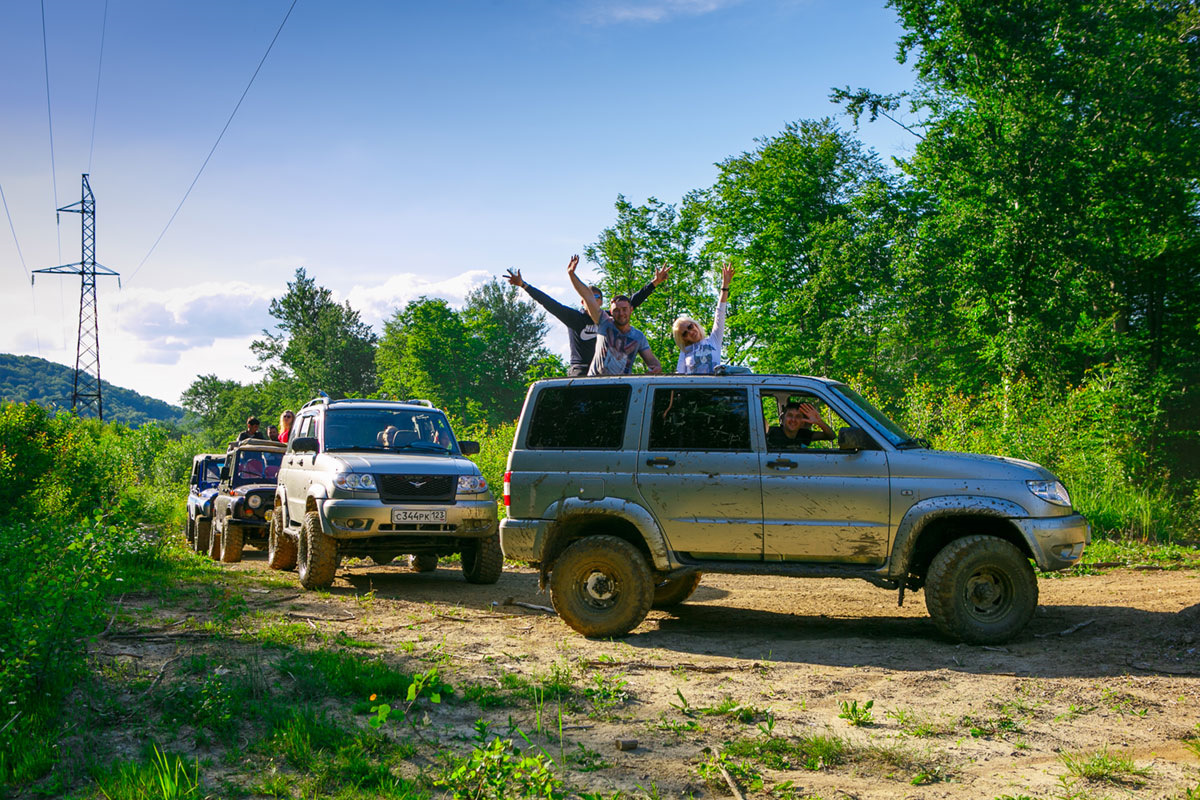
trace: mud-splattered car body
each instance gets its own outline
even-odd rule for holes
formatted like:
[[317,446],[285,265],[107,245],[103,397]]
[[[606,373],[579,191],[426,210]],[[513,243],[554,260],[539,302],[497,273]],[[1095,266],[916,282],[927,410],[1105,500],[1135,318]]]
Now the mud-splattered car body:
[[[1007,458],[937,451],[907,434],[847,385],[829,379],[782,375],[731,374],[711,376],[650,376],[562,379],[538,382],[530,388],[509,456],[501,537],[506,557],[539,565],[554,597],[559,560],[579,546],[586,553],[567,562],[568,573],[582,560],[573,582],[560,578],[555,606],[574,628],[590,635],[619,635],[639,623],[649,607],[681,603],[694,589],[702,572],[858,578],[902,592],[937,582],[925,598],[937,625],[951,637],[980,643],[1008,640],[1023,628],[1036,605],[1036,578],[1029,560],[1047,572],[1076,564],[1090,535],[1086,521],[1072,509],[1065,487],[1040,465]],[[782,438],[780,425],[788,404],[814,408],[822,423],[798,438]],[[609,551],[621,551],[612,541],[625,541],[642,563],[631,566],[581,541],[603,536]]]

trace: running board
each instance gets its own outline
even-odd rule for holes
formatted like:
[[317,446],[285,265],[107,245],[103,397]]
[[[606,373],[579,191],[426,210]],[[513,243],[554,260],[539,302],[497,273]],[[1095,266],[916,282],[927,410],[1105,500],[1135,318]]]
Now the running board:
[[831,564],[733,560],[699,560],[679,557],[684,565],[665,574],[664,579],[671,579],[698,572],[703,573],[747,575],[770,575],[813,578],[853,578],[865,580],[881,588],[898,589],[898,582],[880,575],[875,567],[849,566]]

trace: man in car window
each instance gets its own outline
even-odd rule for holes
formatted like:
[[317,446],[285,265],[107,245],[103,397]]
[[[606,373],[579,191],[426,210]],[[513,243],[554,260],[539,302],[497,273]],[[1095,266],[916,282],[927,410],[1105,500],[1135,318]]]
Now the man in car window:
[[[791,401],[785,406],[781,426],[772,426],[767,433],[767,441],[769,450],[785,450],[804,449],[811,441],[836,439],[833,429],[825,422],[813,404]],[[820,430],[814,430],[813,425],[817,426]]]

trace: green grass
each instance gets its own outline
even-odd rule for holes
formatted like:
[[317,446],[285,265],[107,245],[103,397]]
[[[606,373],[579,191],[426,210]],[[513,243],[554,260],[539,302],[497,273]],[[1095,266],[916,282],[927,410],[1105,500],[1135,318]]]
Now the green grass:
[[[381,658],[365,658],[356,654],[340,650],[291,651],[282,658],[278,668],[294,680],[293,690],[297,699],[310,700],[331,696],[355,698],[362,702],[372,695],[376,695],[381,702],[404,700],[413,681],[413,676],[390,665]],[[453,692],[452,687],[439,681],[436,685],[428,688],[445,696]]]
[[733,741],[726,744],[722,752],[728,756],[748,759],[775,770],[790,770],[801,769],[817,771],[839,765],[846,761],[855,751],[847,740],[833,735],[811,735],[793,739],[789,738],[761,736]]
[[1129,758],[1110,752],[1107,747],[1091,754],[1062,752],[1060,758],[1071,775],[1091,781],[1115,784],[1128,784],[1139,786],[1145,783],[1143,779],[1151,774],[1150,767],[1137,765]]
[[145,759],[120,761],[94,774],[94,792],[91,796],[114,800],[198,800],[204,795],[199,775],[199,763],[195,761],[189,763],[179,755],[166,755],[155,745]]

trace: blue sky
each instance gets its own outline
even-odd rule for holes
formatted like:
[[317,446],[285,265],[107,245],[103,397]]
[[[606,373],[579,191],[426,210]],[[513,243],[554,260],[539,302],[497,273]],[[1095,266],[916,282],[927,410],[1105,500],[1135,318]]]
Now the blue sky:
[[[614,220],[613,203],[619,193],[638,204],[653,196],[670,203],[715,179],[715,162],[753,148],[755,138],[774,135],[790,121],[828,116],[850,126],[828,99],[830,87],[847,85],[891,92],[912,88],[912,70],[894,60],[900,27],[883,3],[827,0],[486,0],[432,3],[299,0],[259,74],[195,187],[157,247],[152,247],[208,154],[287,12],[292,0],[207,0],[202,4],[152,0],[44,0],[50,115],[39,2],[23,0],[0,4],[0,180],[13,226],[0,219],[0,350],[74,365],[79,279],[41,275],[31,289],[28,271],[80,260],[80,216],[53,211],[79,199],[81,174],[88,171],[97,202],[97,260],[124,276],[100,281],[101,362],[104,379],[174,403],[198,373],[250,381],[248,343],[272,322],[266,309],[300,265],[377,327],[402,303],[425,293],[459,303],[470,288],[513,265],[552,294],[572,303],[565,264]],[[910,153],[913,138],[892,124],[865,125],[857,135],[885,157]],[[547,345],[565,352],[565,335],[553,320]]]

